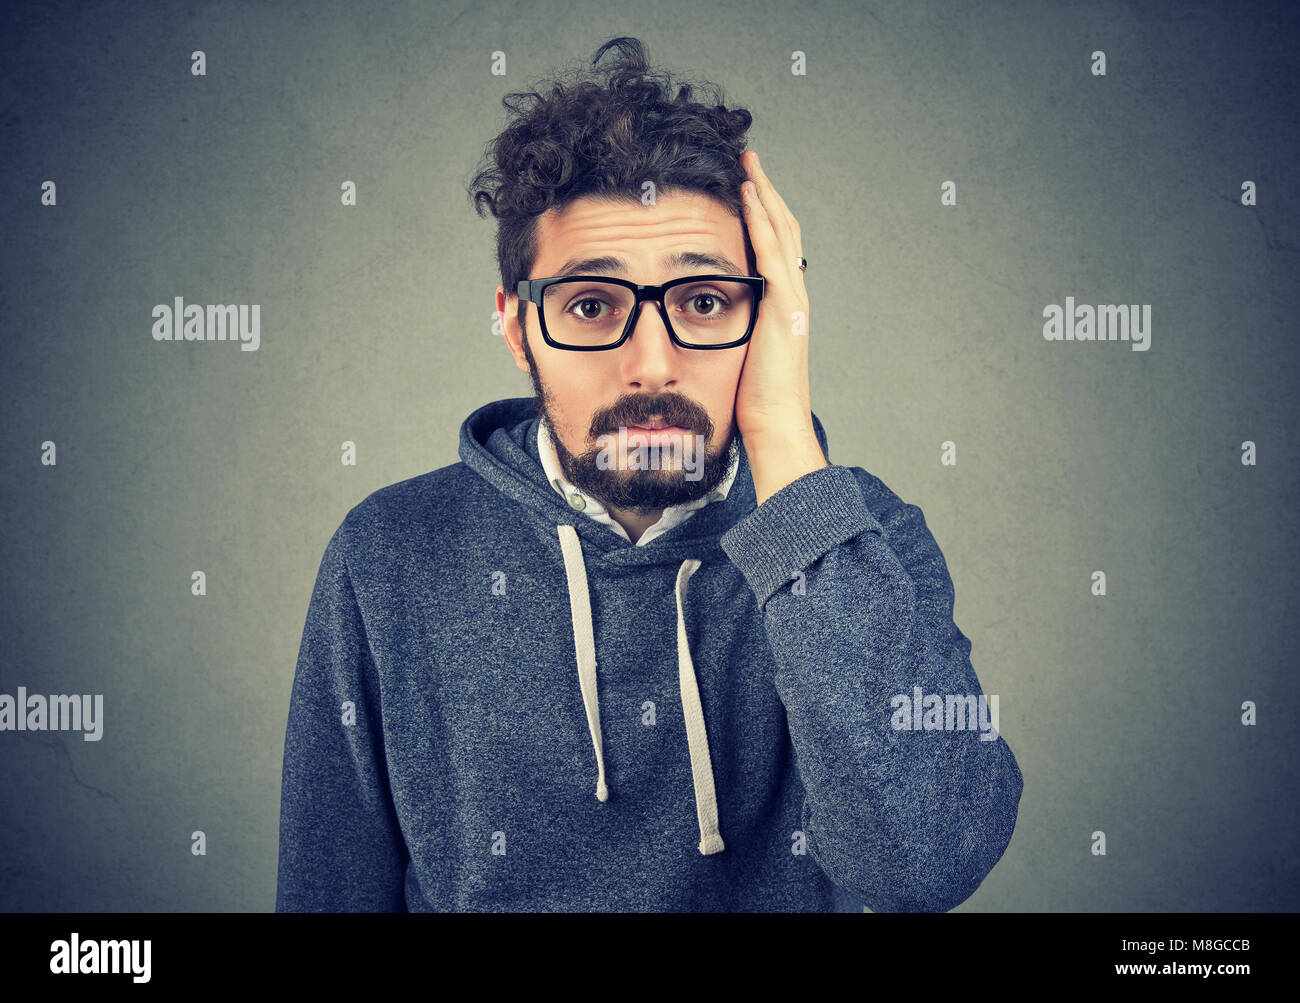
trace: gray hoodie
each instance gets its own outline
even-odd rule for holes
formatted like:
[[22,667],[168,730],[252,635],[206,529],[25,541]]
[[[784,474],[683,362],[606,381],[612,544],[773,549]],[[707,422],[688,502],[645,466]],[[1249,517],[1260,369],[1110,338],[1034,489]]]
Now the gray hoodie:
[[530,397],[486,404],[461,426],[459,463],[377,490],[349,512],[326,547],[308,612],[292,688],[283,767],[277,911],[861,911],[943,911],[967,900],[1001,857],[1013,833],[1023,776],[997,725],[996,697],[985,699],[970,660],[971,643],[952,621],[954,586],[924,517],[863,468],[832,465],[798,479],[758,506],[744,449],[731,491],[642,547],[568,506],[542,470]]

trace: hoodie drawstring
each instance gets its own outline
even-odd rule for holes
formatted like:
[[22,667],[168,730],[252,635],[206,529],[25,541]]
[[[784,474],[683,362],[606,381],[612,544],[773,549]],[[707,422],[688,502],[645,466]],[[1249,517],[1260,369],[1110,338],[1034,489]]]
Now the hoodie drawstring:
[[[677,644],[680,692],[686,728],[700,834],[699,851],[705,855],[721,852],[725,847],[720,833],[715,787],[698,684],[686,634],[683,603],[687,581],[701,565],[699,559],[688,559],[680,565],[675,586],[677,613]],[[598,768],[596,796],[602,802],[608,799],[598,698],[595,649],[589,589],[582,552],[577,533],[572,525],[557,525],[565,565],[580,686]]]
[[581,549],[573,526],[559,525],[559,530],[568,586],[572,624],[581,691],[597,762],[598,772],[596,796],[602,802],[608,799],[603,752],[603,743],[598,708],[595,650],[589,591]]

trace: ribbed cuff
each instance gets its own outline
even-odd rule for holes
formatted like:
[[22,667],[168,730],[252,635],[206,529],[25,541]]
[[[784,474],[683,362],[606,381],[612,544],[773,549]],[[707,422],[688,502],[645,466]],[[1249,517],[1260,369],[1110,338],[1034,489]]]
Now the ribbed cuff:
[[778,588],[827,552],[864,531],[883,534],[882,527],[866,505],[853,469],[831,464],[802,476],[771,496],[719,538],[722,549],[745,576],[754,591],[760,609]]

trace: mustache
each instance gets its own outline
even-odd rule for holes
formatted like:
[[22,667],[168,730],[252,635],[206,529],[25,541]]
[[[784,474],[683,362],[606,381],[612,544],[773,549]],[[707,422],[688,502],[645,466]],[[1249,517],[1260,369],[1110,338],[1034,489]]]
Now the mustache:
[[621,427],[643,426],[658,418],[664,427],[676,427],[692,433],[702,433],[711,438],[713,431],[713,424],[706,412],[681,398],[665,397],[654,401],[640,400],[620,402],[606,411],[598,414],[592,424],[592,436],[615,432]]

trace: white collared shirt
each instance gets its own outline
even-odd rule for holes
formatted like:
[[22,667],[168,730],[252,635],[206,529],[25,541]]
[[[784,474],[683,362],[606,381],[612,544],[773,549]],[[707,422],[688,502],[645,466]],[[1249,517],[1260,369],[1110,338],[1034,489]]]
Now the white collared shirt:
[[[564,477],[546,421],[539,417],[538,448],[542,466],[549,481],[557,492],[564,497],[571,507],[608,526],[619,535],[631,542],[626,530],[615,520],[601,502],[577,488]],[[659,521],[647,528],[636,542],[637,547],[645,545],[684,521],[697,510],[712,502],[726,499],[738,471],[739,455],[738,449],[733,458],[726,477],[713,492],[702,498],[663,509]]]

